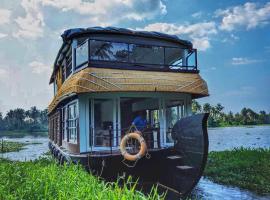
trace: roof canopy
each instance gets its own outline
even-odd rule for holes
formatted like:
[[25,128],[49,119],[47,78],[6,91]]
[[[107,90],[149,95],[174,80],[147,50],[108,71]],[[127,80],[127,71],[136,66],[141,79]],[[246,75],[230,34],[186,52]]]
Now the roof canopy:
[[65,30],[63,34],[60,36],[62,37],[64,42],[66,42],[71,39],[75,37],[79,37],[86,34],[97,33],[117,34],[128,35],[145,37],[161,39],[168,40],[170,41],[179,43],[188,47],[188,48],[192,48],[192,43],[186,40],[179,39],[176,35],[171,35],[163,33],[151,31],[137,31],[123,28],[109,27],[90,27],[88,28],[77,28]]
[[198,73],[183,73],[161,72],[140,71],[132,70],[109,69],[99,68],[85,68],[72,76],[67,80],[63,84],[57,93],[50,105],[48,109],[49,113],[53,111],[62,100],[72,95],[76,95],[82,93],[115,92],[161,92],[180,93],[184,93],[191,94],[193,99],[208,96],[208,88],[206,82],[202,79]]

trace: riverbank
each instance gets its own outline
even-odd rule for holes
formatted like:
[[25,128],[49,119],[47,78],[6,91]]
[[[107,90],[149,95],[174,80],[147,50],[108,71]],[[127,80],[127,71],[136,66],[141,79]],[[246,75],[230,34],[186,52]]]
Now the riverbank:
[[106,199],[110,200],[121,199],[131,199],[138,200],[142,199],[146,200],[165,199],[158,195],[154,188],[149,196],[147,196],[138,191],[136,192],[134,183],[125,184],[123,187],[119,187],[118,183],[107,183],[91,175],[79,166],[72,165],[68,166],[58,166],[54,160],[43,158],[35,161],[25,162],[10,161],[5,159],[0,159],[0,199],[76,199],[99,199],[101,200]]
[[218,126],[208,126],[208,128],[221,128],[234,127],[238,127],[242,128],[240,127],[247,128],[252,128],[258,126],[263,126],[261,127],[266,126],[270,126],[270,124],[260,124],[246,125],[238,125],[240,124],[236,125],[238,124],[234,125],[225,124],[221,124]]
[[256,149],[240,148],[230,151],[210,152],[208,157],[208,161],[204,175],[211,180],[218,183],[235,186],[255,192],[259,194],[266,195],[270,195],[270,161],[270,149]]
[[21,130],[17,130],[19,131],[0,131],[0,137],[4,137],[17,138],[28,136],[34,136],[39,137],[37,136],[43,137],[47,137],[48,135],[48,131],[40,131],[32,132]]

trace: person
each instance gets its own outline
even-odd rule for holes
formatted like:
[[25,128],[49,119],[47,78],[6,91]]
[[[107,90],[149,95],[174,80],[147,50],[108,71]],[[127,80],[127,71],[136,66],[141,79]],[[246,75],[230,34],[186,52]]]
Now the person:
[[138,116],[134,118],[133,123],[132,121],[133,126],[134,124],[138,130],[142,132],[146,127],[147,126],[146,113],[145,111],[139,111]]

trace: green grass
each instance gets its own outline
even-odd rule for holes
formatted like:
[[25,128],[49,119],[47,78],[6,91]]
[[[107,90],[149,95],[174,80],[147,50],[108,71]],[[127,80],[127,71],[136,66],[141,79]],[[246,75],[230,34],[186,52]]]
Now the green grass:
[[21,130],[17,130],[19,131],[0,131],[0,137],[12,137],[10,138],[18,137],[33,136],[42,136],[46,137],[48,136],[48,132],[46,131],[32,132]]
[[18,142],[8,141],[2,141],[1,139],[0,144],[0,153],[10,152],[14,152],[19,151],[23,149],[24,149],[25,146],[29,144],[25,143]]
[[253,191],[259,194],[270,194],[270,149],[251,149],[242,148],[238,149],[235,149],[231,151],[213,152],[209,153],[208,161],[204,175],[214,182],[235,186]]
[[72,165],[68,166],[59,166],[53,161],[44,158],[36,161],[28,162],[17,162],[0,159],[0,199],[10,200],[17,199],[27,199],[31,200],[48,199],[69,199],[67,200],[76,199],[82,199],[86,200],[91,199],[96,200],[126,200],[130,199],[134,200],[145,199],[143,200],[152,199],[164,199],[157,194],[156,188],[153,188],[151,194],[146,196],[140,192],[135,190],[135,184],[130,182],[125,184],[121,187],[116,183],[106,183],[91,175],[79,166]]

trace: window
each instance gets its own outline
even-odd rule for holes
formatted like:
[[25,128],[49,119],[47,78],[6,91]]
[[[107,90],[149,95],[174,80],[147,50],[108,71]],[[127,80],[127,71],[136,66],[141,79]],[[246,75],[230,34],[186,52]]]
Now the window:
[[[88,60],[93,61],[109,61],[116,66],[120,63],[126,63],[128,66],[123,66],[119,65],[119,67],[130,67],[135,68],[142,67],[151,69],[152,68],[169,70],[167,69],[178,70],[182,70],[180,69],[189,70],[187,69],[196,70],[197,68],[197,55],[196,50],[178,47],[169,47],[127,43],[107,41],[91,39],[83,38],[80,42],[78,46],[75,50],[75,56],[76,68],[87,64]],[[66,78],[72,73],[72,69],[71,54],[70,49],[67,54],[66,61]],[[96,64],[99,62],[94,62],[92,63]]]
[[128,44],[123,43],[111,42],[102,41],[96,40],[91,40],[90,43],[90,59],[93,60],[113,61],[122,62],[127,62],[128,60]]
[[79,67],[84,64],[88,61],[88,40],[85,41],[85,42],[81,44],[77,47],[75,53],[76,51],[76,67]]
[[68,111],[67,126],[68,136],[69,142],[73,143],[77,143],[77,134],[78,114],[78,110],[77,103],[73,103],[67,106]]
[[130,53],[129,57],[131,63],[145,64],[162,65],[164,64],[164,49],[163,47],[144,45],[131,44],[129,45]]
[[67,137],[66,122],[67,117],[66,114],[66,107],[63,107],[62,110],[62,118],[60,119],[62,119],[61,123],[62,129],[62,136],[63,138],[61,139],[67,141]]
[[184,50],[179,48],[165,48],[165,65],[170,65],[168,66],[172,69],[179,67],[177,66],[182,66],[184,64],[183,61],[184,53],[183,55]]
[[113,132],[109,129],[113,129],[113,105],[113,100],[111,99],[95,99],[94,102],[94,136],[95,134],[94,141],[94,146],[103,147],[109,147],[111,146],[109,145],[113,143]]
[[176,122],[180,119],[183,114],[183,102],[179,100],[167,100],[166,103],[166,139],[166,143],[172,143],[173,141],[173,139],[171,133],[172,129]]
[[65,63],[66,69],[66,78],[68,78],[72,73],[72,61],[71,48],[70,48],[66,55],[65,61],[64,65]]

